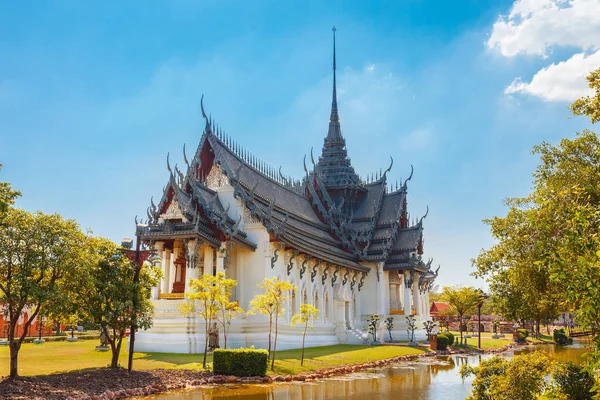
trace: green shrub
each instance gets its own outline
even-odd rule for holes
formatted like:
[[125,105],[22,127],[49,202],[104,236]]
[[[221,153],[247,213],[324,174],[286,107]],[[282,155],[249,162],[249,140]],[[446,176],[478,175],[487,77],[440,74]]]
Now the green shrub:
[[439,334],[437,337],[437,350],[446,350],[449,344],[449,338],[444,334]]
[[451,346],[454,344],[455,340],[455,336],[450,332],[445,332],[444,335],[448,338],[449,342],[448,345]]
[[563,345],[572,344],[573,340],[566,333],[564,328],[560,328],[562,329],[558,329],[554,330],[553,336],[554,342],[560,345]]
[[268,353],[266,350],[258,350],[251,348],[242,348],[238,349],[215,349],[213,355],[213,372],[218,375],[232,375],[241,377],[248,376],[265,376],[267,371]]
[[589,372],[581,367],[569,362],[568,362],[558,364],[552,375],[558,387],[559,391],[569,399],[574,400],[590,400],[594,398],[596,391],[591,391],[595,383],[594,376]]
[[462,365],[459,374],[464,379],[472,375],[476,376],[472,384],[472,390],[468,400],[534,400],[545,394],[549,386],[546,378],[552,366],[551,360],[541,352],[536,352],[524,355],[518,355],[509,360],[501,356],[495,356],[484,360],[476,367],[466,364]]
[[519,342],[525,341],[526,339],[529,335],[529,333],[527,329],[517,329],[518,339]]

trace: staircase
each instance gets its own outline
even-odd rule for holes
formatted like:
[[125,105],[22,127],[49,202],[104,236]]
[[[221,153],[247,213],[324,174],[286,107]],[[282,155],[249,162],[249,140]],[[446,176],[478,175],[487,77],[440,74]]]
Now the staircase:
[[363,338],[363,335],[368,332],[355,328],[349,328],[351,329],[347,329],[347,343],[350,344],[365,344],[369,343],[371,339],[370,335],[367,334],[367,338],[366,342]]

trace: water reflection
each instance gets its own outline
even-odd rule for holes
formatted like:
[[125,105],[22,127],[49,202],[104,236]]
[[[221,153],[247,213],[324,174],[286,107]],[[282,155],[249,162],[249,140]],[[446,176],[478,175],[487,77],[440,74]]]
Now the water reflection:
[[[432,399],[465,399],[470,391],[470,380],[463,382],[457,375],[459,367],[464,364],[476,365],[490,355],[456,355],[425,358],[411,363],[405,363],[385,368],[357,373],[313,382],[264,385],[237,385],[207,386],[193,391],[177,392],[154,397],[161,400],[200,400],[231,399],[258,400],[364,399],[369,400],[394,398],[401,399],[427,400]],[[575,345],[567,347],[549,346],[543,345],[516,350],[515,354],[534,351],[542,351],[559,361],[571,361],[577,363],[582,362],[582,354],[588,351],[583,345]]]

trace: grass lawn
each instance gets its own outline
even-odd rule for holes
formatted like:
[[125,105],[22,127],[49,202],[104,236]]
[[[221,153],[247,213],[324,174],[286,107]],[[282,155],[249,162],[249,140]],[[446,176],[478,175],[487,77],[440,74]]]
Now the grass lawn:
[[[512,335],[506,334],[506,338],[494,339],[490,337],[494,334],[491,333],[482,332],[481,343],[481,347],[483,350],[490,349],[495,349],[500,348],[504,346],[513,342]],[[466,346],[457,346],[457,344],[460,340],[460,334],[457,332],[452,332],[455,337],[455,344],[451,347],[464,347],[474,349],[478,348],[478,337],[466,338]],[[465,335],[465,333],[462,334]]]
[[537,342],[554,343],[553,337],[551,335],[547,335],[541,334],[540,335],[539,339],[537,339],[533,336],[528,337],[526,340],[533,343]]
[[[414,348],[403,346],[371,346],[349,345],[337,345],[305,349],[305,361],[304,366],[300,366],[301,349],[278,351],[275,366],[275,371],[267,371],[275,374],[288,374],[344,365],[361,363],[385,359],[403,355],[408,355],[421,353],[428,350],[421,348]],[[19,375],[39,375],[90,368],[107,367],[110,362],[111,352],[95,352],[96,340],[89,340],[72,343],[66,342],[45,343],[41,345],[29,344],[24,344],[19,354]],[[165,368],[202,369],[202,354],[146,353],[135,353],[134,358],[134,368],[139,370]],[[9,371],[9,350],[8,346],[1,346],[0,351],[0,376],[7,376]],[[127,365],[127,353],[123,347],[120,361],[122,367]],[[207,360],[212,364],[212,355],[208,354]]]

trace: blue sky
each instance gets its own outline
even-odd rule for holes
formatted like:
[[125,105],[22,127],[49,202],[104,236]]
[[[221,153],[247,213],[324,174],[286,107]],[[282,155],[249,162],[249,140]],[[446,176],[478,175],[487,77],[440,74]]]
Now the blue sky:
[[390,179],[407,178],[412,163],[416,170],[409,188],[409,210],[416,218],[431,208],[426,220],[425,252],[441,265],[439,284],[486,284],[471,277],[470,259],[493,241],[481,219],[504,213],[502,198],[527,194],[537,160],[529,154],[532,146],[544,140],[552,142],[590,126],[584,118],[569,118],[568,103],[586,92],[585,74],[600,63],[600,0],[440,1],[419,0],[371,2],[183,1],[95,2],[60,1],[36,5],[0,1],[0,163],[4,164],[0,177],[24,193],[17,205],[27,209],[58,212],[115,241],[133,234],[133,216],[144,215],[151,196],[158,198],[167,179],[166,153],[182,165],[182,145],[187,144],[188,154],[196,148],[203,126],[198,103],[203,92],[207,110],[232,137],[259,157],[293,175],[302,176],[302,158],[313,147],[318,155],[327,128],[331,91],[331,26],[337,25],[338,85],[340,115],[349,153],[357,171],[363,175],[387,167],[390,154],[395,160]]

